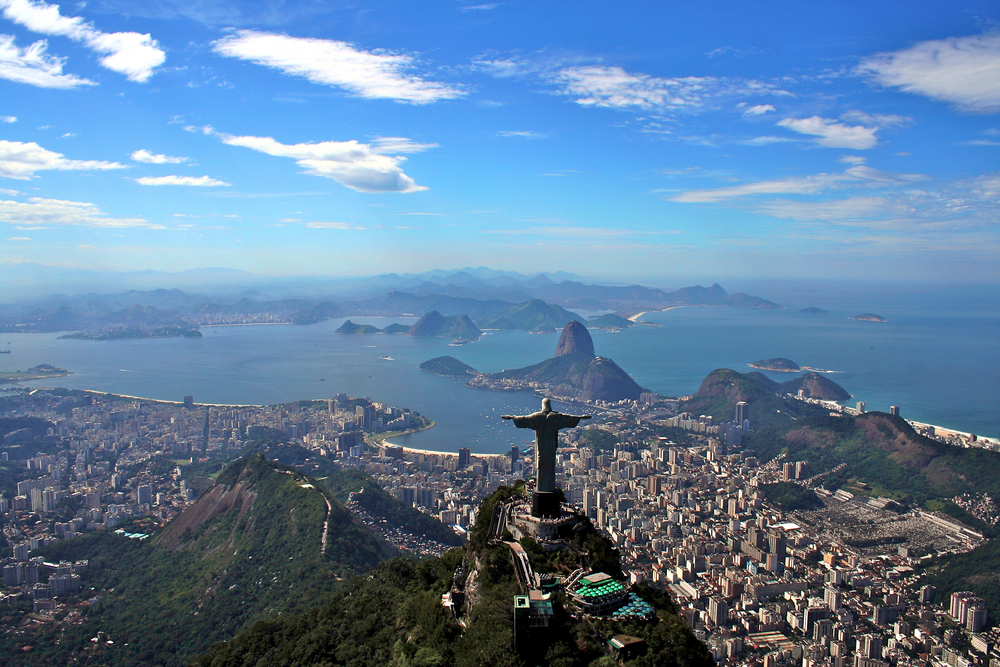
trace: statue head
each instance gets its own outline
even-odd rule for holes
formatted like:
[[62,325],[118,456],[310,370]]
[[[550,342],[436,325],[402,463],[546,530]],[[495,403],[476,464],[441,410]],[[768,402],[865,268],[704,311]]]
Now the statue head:
[[551,402],[549,398],[542,398],[542,412],[548,413],[553,411],[551,406]]

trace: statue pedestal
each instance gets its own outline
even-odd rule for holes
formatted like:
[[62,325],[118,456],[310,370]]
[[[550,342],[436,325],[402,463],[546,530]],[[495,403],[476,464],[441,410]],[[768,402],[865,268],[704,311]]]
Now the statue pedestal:
[[[506,527],[518,542],[522,537],[530,537],[540,544],[547,551],[557,550],[565,547],[573,537],[576,531],[582,529],[587,521],[586,517],[567,506],[561,507],[556,500],[557,513],[553,516],[535,516],[534,512],[538,494],[534,494],[529,514],[529,506],[525,503],[512,507],[508,516]],[[544,497],[556,494],[540,494]]]
[[539,492],[537,491],[532,494],[532,499],[531,516],[538,518],[558,518],[561,514],[561,509],[560,502],[556,493],[552,492]]

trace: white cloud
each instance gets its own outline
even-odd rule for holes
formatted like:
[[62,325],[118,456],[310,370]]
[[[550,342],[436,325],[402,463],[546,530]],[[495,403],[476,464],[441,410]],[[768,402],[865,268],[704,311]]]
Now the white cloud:
[[95,204],[33,197],[26,202],[0,200],[0,222],[11,224],[18,228],[33,228],[53,226],[81,226],[105,228],[131,228],[135,227],[162,228],[158,225],[153,225],[140,218],[109,218]]
[[927,177],[917,174],[895,174],[881,171],[864,165],[856,164],[842,173],[827,174],[823,173],[808,176],[759,181],[736,186],[686,191],[670,198],[671,201],[689,203],[716,203],[731,199],[755,195],[784,194],[815,195],[831,189],[849,186],[859,186],[866,187],[909,184]]
[[0,117],[0,122],[7,123],[16,123],[19,119],[15,116],[3,116],[5,117]]
[[763,105],[756,105],[746,108],[743,112],[743,116],[756,116],[765,114],[771,112],[775,112],[776,110],[774,106],[769,104]]
[[160,154],[154,154],[144,149],[141,149],[133,152],[130,156],[132,160],[143,163],[152,164],[180,164],[185,162],[189,159],[186,157],[177,157]]
[[330,178],[356,191],[373,193],[388,192],[414,192],[428,189],[417,185],[400,167],[405,157],[383,155],[370,145],[356,141],[307,143],[285,145],[270,137],[220,135],[225,144],[245,147],[274,156],[292,158],[308,174]]
[[85,22],[83,18],[62,16],[58,5],[49,4],[41,0],[0,0],[4,17],[34,32],[55,36],[64,36],[81,43],[97,53],[105,56],[99,61],[103,67],[124,75],[131,81],[146,82],[153,73],[154,69],[165,61],[165,54],[158,42],[149,35],[132,32],[104,33],[96,29],[92,23]]
[[453,86],[423,79],[407,72],[414,66],[414,56],[406,54],[392,53],[383,50],[365,51],[345,42],[311,38],[299,38],[278,34],[241,30],[214,43],[214,50],[221,55],[237,58],[276,69],[290,75],[303,77],[314,83],[339,87],[366,99],[388,99],[415,104],[424,104],[463,96],[464,92]]
[[232,184],[223,181],[211,178],[207,176],[195,177],[185,176],[170,175],[159,177],[144,177],[136,178],[135,181],[141,185],[154,186],[174,185],[183,186],[208,187],[229,186]]
[[981,35],[926,41],[896,52],[880,54],[864,59],[856,69],[859,74],[868,76],[881,84],[953,104],[965,111],[976,113],[1000,113],[1000,32]]
[[866,158],[859,156],[845,155],[840,158],[838,162],[858,165],[866,163]]
[[478,11],[487,11],[492,10],[498,7],[501,3],[485,3],[487,4],[467,5],[463,6],[459,8],[459,11],[465,12]]
[[28,180],[33,177],[36,171],[49,170],[98,170],[121,169],[126,167],[118,163],[94,160],[76,160],[66,159],[62,154],[46,150],[33,142],[24,143],[0,140],[0,177],[22,180]]
[[16,236],[12,237],[8,237],[7,240],[10,241],[30,241],[32,240],[28,237],[19,237]]
[[62,74],[64,59],[46,54],[47,44],[44,40],[36,42],[24,49],[18,48],[14,42],[14,36],[0,35],[0,78],[44,88],[69,89],[84,85],[94,85],[92,81],[69,74]]
[[815,140],[819,145],[836,148],[846,148],[860,150],[870,149],[877,144],[876,127],[852,126],[817,116],[803,119],[787,118],[780,121],[776,124],[799,133],[820,137]]

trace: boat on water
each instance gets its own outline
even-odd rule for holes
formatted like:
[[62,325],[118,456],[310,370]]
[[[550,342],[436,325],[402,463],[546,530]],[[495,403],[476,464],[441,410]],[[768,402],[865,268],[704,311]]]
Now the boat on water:
[[383,355],[380,358],[384,360],[388,360],[390,361],[394,360],[391,356]]

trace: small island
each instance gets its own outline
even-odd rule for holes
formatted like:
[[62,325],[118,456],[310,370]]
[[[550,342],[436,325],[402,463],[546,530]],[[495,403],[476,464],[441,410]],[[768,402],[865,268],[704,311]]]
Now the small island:
[[381,333],[381,330],[372,325],[360,324],[355,324],[349,318],[333,333],[338,334],[344,334],[348,335],[359,334],[370,334]]
[[71,371],[48,364],[40,364],[25,371],[0,371],[0,384],[60,377],[64,377],[70,375]]
[[472,367],[451,356],[442,356],[421,363],[419,367],[421,369],[443,377],[461,377],[476,376],[480,374]]
[[829,311],[816,307],[807,307],[800,310],[801,313],[817,315],[822,314],[829,314]]
[[870,313],[865,313],[849,318],[849,319],[861,321],[872,322],[887,322],[887,320],[881,316],[876,314]]
[[795,362],[786,358],[770,358],[753,362],[749,364],[751,368],[775,372],[798,372],[803,369]]

